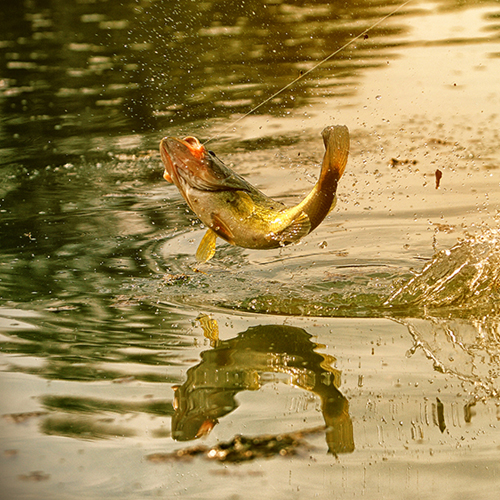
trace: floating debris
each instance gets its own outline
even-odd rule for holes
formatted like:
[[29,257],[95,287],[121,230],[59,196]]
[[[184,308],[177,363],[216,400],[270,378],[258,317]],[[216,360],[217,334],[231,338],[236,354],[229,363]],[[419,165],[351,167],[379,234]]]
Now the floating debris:
[[436,188],[437,190],[440,186],[440,183],[442,176],[443,175],[441,170],[437,169],[436,169],[435,173],[436,183]]
[[304,448],[309,449],[310,447],[304,439],[304,435],[324,432],[325,426],[315,427],[316,428],[291,433],[275,435],[266,435],[251,437],[237,435],[231,441],[210,447],[201,445],[177,450],[171,453],[156,453],[146,456],[146,459],[151,462],[158,463],[176,461],[185,461],[190,460],[197,456],[201,456],[206,459],[224,462],[237,463],[262,458],[269,458],[275,456],[288,456],[297,455],[299,450]]
[[415,165],[418,163],[416,159],[403,159],[391,158],[390,162],[389,163],[391,167],[394,167],[400,165]]
[[46,474],[41,471],[33,471],[28,474],[24,474],[18,475],[18,479],[23,481],[38,482],[50,479],[50,474]]
[[25,422],[30,419],[39,417],[44,416],[49,413],[45,411],[34,411],[32,412],[17,413],[5,414],[3,416],[4,419],[12,423],[20,424]]
[[186,281],[189,279],[188,275],[184,274],[164,274],[163,279],[164,283],[169,285],[171,284],[175,284]]
[[[442,434],[446,430],[446,425],[444,415],[444,406],[440,399],[436,397],[436,402],[435,409],[436,413],[435,417],[434,417],[439,428]],[[434,409],[434,404],[433,407]]]
[[143,300],[148,298],[145,296],[139,296],[131,297],[123,294],[115,297],[114,302],[110,304],[110,307],[116,307],[116,308],[137,306],[141,305]]

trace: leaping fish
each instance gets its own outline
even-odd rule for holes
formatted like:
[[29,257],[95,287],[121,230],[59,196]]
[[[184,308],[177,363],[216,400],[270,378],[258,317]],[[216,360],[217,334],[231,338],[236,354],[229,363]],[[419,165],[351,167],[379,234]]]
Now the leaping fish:
[[191,209],[208,228],[196,252],[196,259],[204,263],[214,256],[217,236],[236,246],[254,249],[269,249],[287,245],[298,241],[315,229],[335,206],[337,186],[346,166],[349,152],[349,133],[346,126],[329,126],[323,130],[322,135],[326,151],[323,160],[319,179],[309,194],[297,206],[290,207],[265,195],[228,167],[211,151],[207,150],[196,138],[191,136],[180,139],[172,137],[164,137],[160,144],[160,153],[165,167],[164,178],[169,182],[175,184]]

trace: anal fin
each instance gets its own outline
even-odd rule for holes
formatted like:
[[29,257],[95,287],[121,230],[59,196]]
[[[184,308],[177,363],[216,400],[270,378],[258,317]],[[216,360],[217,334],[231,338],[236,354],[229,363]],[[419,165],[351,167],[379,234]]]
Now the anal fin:
[[201,263],[207,262],[209,260],[214,256],[216,247],[216,240],[217,236],[215,232],[210,229],[208,229],[201,241],[196,253],[196,259]]

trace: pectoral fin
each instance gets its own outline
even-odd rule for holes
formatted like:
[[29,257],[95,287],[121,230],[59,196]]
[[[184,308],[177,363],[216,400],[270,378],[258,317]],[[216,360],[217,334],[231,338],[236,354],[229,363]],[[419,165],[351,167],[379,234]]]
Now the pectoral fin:
[[291,243],[295,242],[299,240],[310,232],[311,228],[311,224],[310,220],[308,216],[305,212],[301,212],[286,228],[279,232],[280,233],[275,234],[273,238],[279,241],[280,245],[284,246]]
[[206,262],[212,258],[215,253],[216,245],[217,234],[210,229],[208,229],[201,241],[196,253],[196,259],[202,263]]
[[224,239],[233,245],[233,234],[230,229],[220,217],[215,214],[210,215],[212,219],[212,223],[211,227],[216,236],[218,236]]

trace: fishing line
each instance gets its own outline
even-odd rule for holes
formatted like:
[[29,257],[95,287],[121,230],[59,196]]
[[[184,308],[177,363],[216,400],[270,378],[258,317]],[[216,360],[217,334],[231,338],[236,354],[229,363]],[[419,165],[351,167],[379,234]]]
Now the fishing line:
[[336,50],[320,61],[308,70],[303,73],[269,97],[253,108],[245,114],[234,121],[227,126],[220,132],[206,140],[203,144],[205,144],[217,138],[232,127],[276,97],[312,72],[320,66],[341,52],[356,41],[365,35],[374,28],[395,14],[413,0],[407,0],[385,16],[381,18],[369,27],[338,49]]

